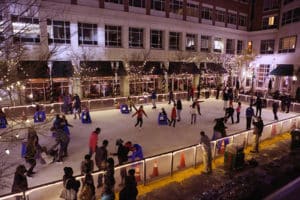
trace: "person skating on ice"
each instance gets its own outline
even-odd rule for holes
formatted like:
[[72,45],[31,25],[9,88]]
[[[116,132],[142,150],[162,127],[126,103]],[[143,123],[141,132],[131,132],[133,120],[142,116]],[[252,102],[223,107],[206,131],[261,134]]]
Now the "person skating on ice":
[[136,114],[137,118],[137,121],[135,125],[136,128],[139,124],[139,129],[141,130],[143,123],[143,116],[144,114],[147,118],[148,117],[144,110],[143,111],[143,107],[142,104],[139,108],[132,116],[133,118]]

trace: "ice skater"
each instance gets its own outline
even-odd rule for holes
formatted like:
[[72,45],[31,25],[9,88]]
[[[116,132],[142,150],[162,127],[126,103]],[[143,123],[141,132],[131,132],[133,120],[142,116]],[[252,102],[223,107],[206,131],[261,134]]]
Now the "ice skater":
[[240,118],[241,106],[241,102],[238,102],[238,105],[236,109],[237,119],[236,123],[239,123],[240,122]]
[[197,113],[196,108],[196,102],[193,102],[193,103],[190,107],[191,120],[191,124],[196,124],[196,120],[197,116],[196,111]]
[[177,114],[176,111],[176,104],[174,104],[174,105],[171,112],[171,120],[169,122],[169,126],[171,126],[173,122],[173,126],[175,128]]
[[135,125],[136,128],[139,124],[139,129],[141,130],[143,123],[143,115],[145,115],[148,119],[148,117],[144,110],[143,111],[143,107],[142,104],[139,108],[132,116],[133,118],[136,114],[137,116],[137,121]]
[[177,120],[178,122],[181,121],[181,115],[182,107],[182,103],[180,98],[178,98],[177,101],[176,106],[178,119]]

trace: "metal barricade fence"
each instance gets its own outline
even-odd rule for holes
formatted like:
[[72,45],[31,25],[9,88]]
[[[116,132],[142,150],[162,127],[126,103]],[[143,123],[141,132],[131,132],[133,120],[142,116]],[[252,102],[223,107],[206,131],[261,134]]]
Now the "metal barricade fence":
[[[135,169],[136,173],[136,179],[139,184],[146,184],[161,177],[172,176],[176,172],[186,168],[196,167],[198,164],[202,163],[202,145],[197,144],[187,147],[153,156],[137,161],[118,166],[115,167],[115,176],[116,182],[115,187],[117,192],[121,189],[118,185],[121,183],[122,173],[126,172],[130,169]],[[253,137],[253,130],[246,131],[243,131],[211,142],[214,158],[223,154],[224,146],[231,143],[235,143],[239,145],[251,145],[253,142],[252,135]],[[30,188],[26,193],[27,199],[34,200],[36,199],[41,200],[45,199],[49,200],[54,199],[58,199],[63,186],[61,180]],[[293,117],[265,125],[264,130],[261,137],[261,141],[291,130],[295,128],[300,128],[300,116],[295,116]],[[15,199],[15,196],[23,194],[19,193],[17,194],[11,194],[0,196],[0,200],[8,200]],[[93,172],[94,182],[97,183],[97,178],[100,173],[104,173],[103,171]],[[81,180],[84,176],[77,176],[77,180]]]

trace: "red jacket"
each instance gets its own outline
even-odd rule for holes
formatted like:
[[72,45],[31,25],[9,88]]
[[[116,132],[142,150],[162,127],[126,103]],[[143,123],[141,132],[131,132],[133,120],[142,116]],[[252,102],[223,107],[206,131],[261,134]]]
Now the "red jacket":
[[173,107],[171,113],[171,119],[176,119],[176,115],[177,117],[176,113],[176,109],[177,108]]
[[95,132],[93,132],[90,136],[89,142],[89,146],[92,150],[94,153],[96,150],[96,148],[98,140],[98,134]]
[[143,109],[140,109],[136,111],[137,112],[132,115],[133,118],[136,114],[137,116],[137,118],[142,118],[143,117],[143,113],[147,118],[147,115],[144,111]]

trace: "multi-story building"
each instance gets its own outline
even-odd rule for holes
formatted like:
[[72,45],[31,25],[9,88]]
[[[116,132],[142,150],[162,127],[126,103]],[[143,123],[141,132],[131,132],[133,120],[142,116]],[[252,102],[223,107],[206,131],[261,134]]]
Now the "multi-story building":
[[[218,77],[222,77],[221,83],[231,82],[234,87],[238,81],[246,91],[253,87],[262,90],[267,90],[271,85],[273,91],[278,90],[295,94],[296,89],[299,85],[299,70],[300,62],[298,37],[300,32],[300,0],[294,0],[176,0],[39,0],[25,12],[21,12],[31,0],[20,0],[20,5],[15,5],[14,9],[1,9],[0,21],[4,22],[0,28],[0,39],[2,39],[2,60],[8,59],[7,54],[8,50],[4,48],[7,40],[11,36],[4,31],[8,29],[13,36],[13,44],[22,44],[22,53],[19,64],[22,70],[28,69],[26,92],[43,99],[47,99],[47,89],[51,84],[56,97],[64,92],[77,92],[85,97],[104,96],[114,93],[124,96],[140,93],[154,89],[160,89],[165,93],[168,89],[177,90],[186,90],[189,86],[197,87],[201,75],[202,82],[215,87]],[[219,75],[225,73],[223,77]]]

